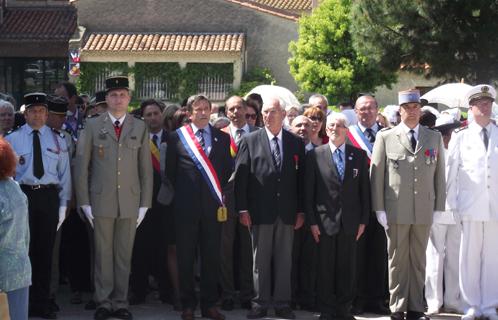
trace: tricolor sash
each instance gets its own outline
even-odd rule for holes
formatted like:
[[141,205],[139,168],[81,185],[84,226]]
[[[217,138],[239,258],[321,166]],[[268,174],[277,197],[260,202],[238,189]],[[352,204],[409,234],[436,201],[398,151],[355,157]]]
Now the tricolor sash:
[[354,146],[363,150],[366,152],[369,159],[370,161],[372,154],[373,146],[361,130],[358,125],[356,125],[349,127],[348,136],[348,137],[353,145]]
[[238,152],[238,148],[236,143],[234,139],[231,134],[229,127],[226,127],[222,129],[222,131],[228,134],[230,138],[230,153],[233,159],[234,158],[235,158]]
[[205,180],[213,196],[220,204],[220,206],[224,207],[223,198],[221,188],[217,174],[213,167],[211,162],[203,149],[200,145],[192,129],[188,124],[176,130],[180,140],[196,166]]
[[156,169],[156,172],[160,172],[160,152],[156,145],[154,144],[152,140],[149,139],[149,143],[151,152],[152,164],[155,171]]

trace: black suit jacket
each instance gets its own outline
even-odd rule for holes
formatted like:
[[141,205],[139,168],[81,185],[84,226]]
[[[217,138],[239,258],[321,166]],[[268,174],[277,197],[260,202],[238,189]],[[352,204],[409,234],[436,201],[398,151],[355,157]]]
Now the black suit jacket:
[[285,224],[294,225],[297,212],[304,212],[303,202],[304,164],[304,144],[301,139],[286,130],[282,130],[282,147],[283,151],[282,167],[279,173],[274,166],[267,131],[263,129],[245,135],[240,142],[238,154],[236,158],[235,179],[235,196],[237,212],[248,209],[253,224],[273,224],[279,216]]
[[[197,217],[202,214],[217,219],[216,211],[220,205],[218,201],[212,194],[207,183],[180,140],[176,131],[168,133],[168,148],[166,154],[166,176],[172,184],[174,191],[174,196],[172,205],[175,218],[181,221],[191,221],[193,217]],[[218,177],[222,189],[227,183],[233,168],[233,160],[230,154],[230,139],[228,135],[220,130],[210,126],[212,142],[211,143],[212,148],[209,155],[209,158]]]
[[371,211],[369,172],[366,153],[362,150],[346,144],[345,155],[345,169],[344,180],[341,184],[329,144],[325,144],[309,152],[306,161],[305,196],[307,225],[320,225],[321,231],[329,235],[336,234],[341,229],[348,234],[356,234],[359,224],[368,224],[370,209]]

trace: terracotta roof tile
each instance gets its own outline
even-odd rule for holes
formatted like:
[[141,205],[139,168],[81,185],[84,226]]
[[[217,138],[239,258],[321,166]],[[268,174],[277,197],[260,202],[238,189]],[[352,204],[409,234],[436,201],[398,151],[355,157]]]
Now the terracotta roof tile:
[[245,38],[243,33],[139,33],[135,34],[131,33],[91,33],[86,39],[83,46],[82,51],[147,51],[194,52],[239,52],[243,49]]
[[75,8],[71,6],[58,6],[54,7],[32,7],[6,8],[3,22],[0,26],[0,39],[6,39],[39,40],[69,40],[75,31],[77,26],[77,14]]
[[294,21],[298,21],[300,14],[292,12],[288,9],[279,8],[276,6],[271,6],[264,2],[273,2],[296,1],[296,2],[301,0],[225,0],[225,1],[237,4],[258,11],[266,13],[283,18]]

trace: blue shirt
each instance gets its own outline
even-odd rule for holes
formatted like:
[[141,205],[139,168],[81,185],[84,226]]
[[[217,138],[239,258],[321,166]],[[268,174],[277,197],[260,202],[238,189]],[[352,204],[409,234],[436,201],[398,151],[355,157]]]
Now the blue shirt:
[[5,180],[0,180],[0,290],[7,292],[27,287],[31,284],[31,267],[29,257],[29,234],[28,211],[28,204],[26,195],[22,192],[18,184],[13,179],[9,178]]
[[60,135],[45,125],[39,131],[40,142],[42,153],[42,158],[44,170],[44,175],[39,179],[34,176],[33,171],[33,130],[27,123],[4,138],[11,144],[19,159],[16,168],[16,175],[15,179],[19,184],[34,185],[41,185],[54,184],[59,185],[61,189],[59,193],[60,206],[67,206],[67,202],[71,199],[71,180],[68,148],[64,138]]
[[[212,135],[211,134],[211,130],[210,125],[208,125],[202,129],[204,129],[203,135],[204,139],[204,148],[207,156],[209,156],[210,152],[212,148],[212,143],[211,139]],[[189,124],[191,125],[194,135],[196,135],[197,131],[201,128],[197,128],[193,123]]]

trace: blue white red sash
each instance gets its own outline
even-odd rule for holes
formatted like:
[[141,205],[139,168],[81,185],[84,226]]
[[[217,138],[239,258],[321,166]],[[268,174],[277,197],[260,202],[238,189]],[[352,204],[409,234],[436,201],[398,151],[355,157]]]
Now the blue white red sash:
[[217,174],[213,167],[211,162],[203,149],[200,145],[192,129],[188,124],[176,130],[180,140],[196,166],[205,180],[212,194],[222,207],[223,205],[223,198],[221,188]]
[[371,159],[372,154],[373,146],[361,130],[358,125],[356,125],[349,127],[348,136],[348,137],[353,145],[354,146],[358,148],[362,149],[366,152],[369,159]]

